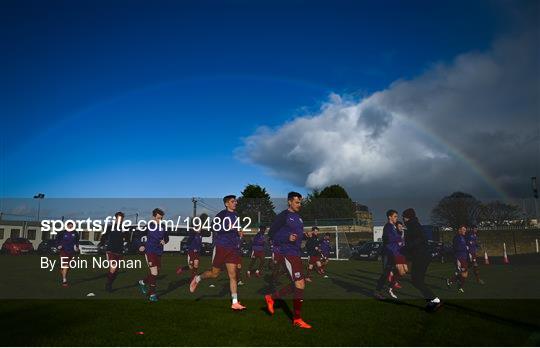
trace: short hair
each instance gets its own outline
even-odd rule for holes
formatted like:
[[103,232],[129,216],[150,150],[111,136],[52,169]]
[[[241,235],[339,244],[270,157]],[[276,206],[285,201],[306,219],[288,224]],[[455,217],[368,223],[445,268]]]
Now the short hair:
[[267,230],[267,226],[265,225],[260,225],[259,228],[260,231],[266,231]]
[[312,229],[312,231],[319,231],[319,228],[317,226],[313,226]]
[[478,226],[477,225],[473,225],[472,224],[471,229],[478,229]]
[[125,214],[123,212],[119,211],[115,213],[114,216],[116,218],[118,218],[120,215],[123,219],[125,216]]
[[236,199],[236,196],[234,195],[228,195],[224,197],[223,198],[223,203],[226,204],[229,200],[234,199]]
[[458,228],[459,229],[463,228],[462,227],[466,229],[467,229],[467,225],[465,224],[460,224]]
[[331,233],[327,233],[329,232],[325,233],[325,237],[326,236],[330,237],[331,235]]
[[165,215],[163,210],[159,208],[155,208],[152,212],[152,216],[154,216],[154,217],[159,214],[159,215],[163,216]]
[[297,198],[302,199],[302,195],[301,194],[297,192],[292,191],[290,192],[289,192],[287,197],[288,201],[292,200],[296,197],[299,197]]
[[386,216],[389,217],[393,215],[394,214],[398,214],[398,212],[396,210],[392,209],[391,209],[386,212]]

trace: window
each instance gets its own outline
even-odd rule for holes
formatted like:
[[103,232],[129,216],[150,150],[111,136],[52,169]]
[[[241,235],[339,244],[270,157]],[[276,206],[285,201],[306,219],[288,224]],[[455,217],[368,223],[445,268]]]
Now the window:
[[36,230],[34,229],[29,229],[27,232],[27,239],[30,240],[35,240],[36,238]]
[[82,238],[80,239],[84,240],[88,240],[89,238],[89,231],[83,231],[82,234]]
[[4,228],[0,228],[0,239],[4,239]]
[[94,241],[99,241],[101,236],[101,232],[99,231],[95,231],[94,234]]
[[41,236],[42,240],[49,240],[50,238],[50,232],[48,231],[41,231]]
[[18,238],[20,234],[20,229],[11,229],[10,236],[12,238]]

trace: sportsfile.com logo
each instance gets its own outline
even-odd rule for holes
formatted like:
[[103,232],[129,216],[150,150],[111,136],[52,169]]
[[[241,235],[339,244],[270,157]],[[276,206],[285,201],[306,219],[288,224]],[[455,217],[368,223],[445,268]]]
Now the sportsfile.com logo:
[[251,218],[247,217],[231,219],[229,216],[222,219],[218,217],[202,219],[199,217],[189,217],[183,218],[180,216],[175,220],[166,219],[156,220],[146,220],[142,219],[135,222],[128,219],[118,220],[111,216],[107,216],[104,220],[87,218],[88,219],[49,220],[45,219],[41,221],[41,229],[45,232],[49,232],[53,235],[63,231],[74,232],[89,231],[96,232],[103,231],[108,225],[113,229],[126,232],[134,228],[141,230],[146,229],[154,230],[160,228],[160,229],[173,230],[184,228],[188,230],[222,230],[226,231],[235,230],[240,230],[247,232],[251,232]]

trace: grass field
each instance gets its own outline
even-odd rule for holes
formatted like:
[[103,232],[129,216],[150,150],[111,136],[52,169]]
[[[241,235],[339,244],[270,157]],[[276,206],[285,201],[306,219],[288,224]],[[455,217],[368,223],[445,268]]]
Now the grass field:
[[[158,281],[158,293],[161,299],[159,303],[150,303],[139,293],[135,283],[146,274],[146,269],[127,270],[121,273],[115,283],[116,290],[111,294],[104,292],[105,272],[98,269],[75,270],[70,275],[71,287],[60,288],[58,272],[39,269],[39,256],[29,255],[20,257],[0,256],[2,279],[0,287],[0,326],[2,330],[2,345],[49,345],[60,346],[75,345],[124,346],[128,345],[181,346],[205,345],[210,346],[292,345],[313,346],[406,345],[467,345],[494,346],[540,345],[540,259],[535,255],[513,260],[511,265],[496,264],[480,268],[487,284],[483,286],[470,281],[466,286],[464,295],[444,286],[444,278],[452,272],[452,265],[434,263],[430,266],[427,281],[446,304],[439,312],[432,314],[422,311],[424,303],[408,282],[404,279],[399,302],[381,302],[369,298],[382,266],[378,262],[338,261],[329,263],[329,279],[317,277],[307,287],[303,316],[315,329],[302,331],[290,326],[290,300],[279,307],[273,317],[265,313],[262,295],[266,290],[264,279],[248,279],[239,291],[241,302],[249,307],[247,311],[237,313],[231,312],[226,275],[214,282],[204,281],[194,295],[187,290],[188,275],[177,276],[174,271],[177,265],[185,261],[184,257],[170,255],[164,256],[162,274]],[[205,257],[202,268],[210,263]],[[96,297],[86,297],[92,291]]]

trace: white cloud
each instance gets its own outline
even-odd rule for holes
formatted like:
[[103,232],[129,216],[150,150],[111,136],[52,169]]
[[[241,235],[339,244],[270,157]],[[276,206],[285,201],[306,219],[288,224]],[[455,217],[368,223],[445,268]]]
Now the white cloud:
[[483,196],[494,193],[486,182],[458,153],[465,154],[503,186],[512,195],[526,195],[530,176],[539,174],[540,144],[540,58],[537,32],[514,37],[501,38],[486,52],[472,52],[460,55],[449,64],[437,64],[415,79],[397,81],[387,88],[360,100],[350,100],[344,96],[332,95],[316,114],[299,117],[275,129],[263,127],[245,139],[245,143],[238,153],[240,158],[264,167],[273,175],[312,189],[335,183],[342,184],[359,198],[417,195],[437,196],[461,189]]

